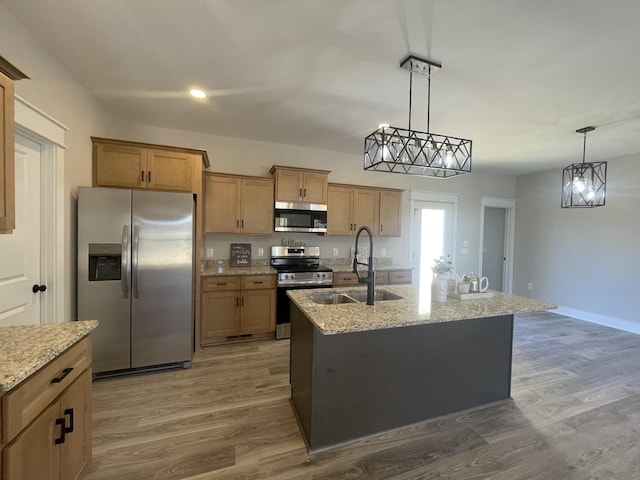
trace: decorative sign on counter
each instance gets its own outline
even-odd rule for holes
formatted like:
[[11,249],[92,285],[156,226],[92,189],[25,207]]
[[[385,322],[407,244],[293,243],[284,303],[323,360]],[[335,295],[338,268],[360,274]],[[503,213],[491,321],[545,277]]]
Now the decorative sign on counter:
[[251,244],[245,243],[232,243],[230,246],[230,267],[251,267]]

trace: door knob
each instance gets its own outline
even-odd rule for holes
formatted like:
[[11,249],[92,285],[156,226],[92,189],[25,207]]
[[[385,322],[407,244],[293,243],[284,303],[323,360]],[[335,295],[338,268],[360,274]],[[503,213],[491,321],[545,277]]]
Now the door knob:
[[35,293],[42,292],[46,291],[46,285],[40,285],[34,284],[32,288],[32,292]]

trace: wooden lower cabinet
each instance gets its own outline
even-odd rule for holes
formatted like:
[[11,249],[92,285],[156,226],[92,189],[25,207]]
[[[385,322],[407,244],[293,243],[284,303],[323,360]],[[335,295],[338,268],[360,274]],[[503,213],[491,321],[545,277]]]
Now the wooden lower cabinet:
[[[59,370],[60,365],[55,365],[56,377],[61,378],[60,382],[51,382],[52,378],[43,383],[36,373],[17,388],[24,389],[13,404],[10,398],[13,391],[2,397],[3,429],[3,441],[10,440],[2,450],[2,480],[80,480],[88,471],[91,464],[91,421],[91,368],[85,364],[84,369],[53,401],[47,400],[53,390],[67,378],[73,378],[73,369],[82,368],[82,361],[77,362],[78,356],[67,355],[64,364],[75,365]],[[19,427],[22,418],[26,419],[36,415],[24,428]],[[76,349],[74,354],[79,352],[75,345],[61,355]],[[13,433],[16,428],[23,428],[17,434]],[[63,374],[68,368],[72,370],[67,375]],[[89,362],[91,352],[88,346]],[[48,365],[55,364],[55,360]]]
[[[389,271],[376,271],[375,280],[375,285],[398,284],[408,284],[412,283],[412,270],[391,270]],[[357,278],[356,274],[351,272],[333,272],[333,287],[348,286],[353,286],[360,285]]]
[[243,338],[249,338],[261,334],[269,334],[275,332],[275,324],[276,280],[275,275],[251,275],[247,276],[211,277],[203,277],[201,301],[201,344],[205,345]]

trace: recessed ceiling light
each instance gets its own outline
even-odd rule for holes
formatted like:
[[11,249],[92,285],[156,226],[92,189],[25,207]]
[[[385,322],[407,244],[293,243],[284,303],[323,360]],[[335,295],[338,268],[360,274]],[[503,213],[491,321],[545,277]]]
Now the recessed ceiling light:
[[194,97],[200,99],[206,98],[207,96],[207,94],[203,91],[199,89],[191,89],[189,93]]

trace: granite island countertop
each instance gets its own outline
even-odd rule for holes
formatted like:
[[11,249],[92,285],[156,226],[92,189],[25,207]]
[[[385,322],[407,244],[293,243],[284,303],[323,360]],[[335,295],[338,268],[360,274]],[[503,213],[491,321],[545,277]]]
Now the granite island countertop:
[[308,299],[312,293],[347,292],[354,289],[366,291],[366,287],[347,287],[327,289],[299,290],[290,290],[286,293],[323,335],[329,335],[433,323],[445,322],[495,316],[534,312],[555,309],[557,305],[519,296],[495,292],[494,298],[474,300],[458,300],[450,297],[446,303],[431,302],[430,284],[425,287],[414,285],[385,285],[375,289],[388,291],[403,297],[398,300],[377,301],[372,307],[362,303],[352,303],[329,305],[317,304]]
[[98,326],[98,320],[88,320],[39,325],[13,326],[0,327],[0,392],[7,392],[87,335]]

